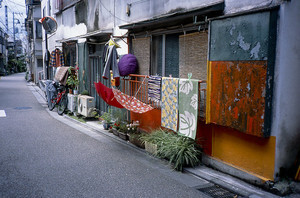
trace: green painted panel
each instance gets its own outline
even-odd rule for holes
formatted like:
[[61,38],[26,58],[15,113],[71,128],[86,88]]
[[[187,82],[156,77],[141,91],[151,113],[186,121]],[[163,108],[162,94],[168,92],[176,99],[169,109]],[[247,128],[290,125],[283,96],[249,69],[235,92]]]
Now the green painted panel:
[[222,19],[211,21],[210,26],[210,48],[209,61],[226,61],[249,60],[267,60],[268,58],[269,25],[270,21],[270,11],[245,15],[238,16]]
[[86,85],[88,79],[86,74],[87,68],[87,44],[85,43],[78,43],[78,64],[79,70],[78,75],[79,73],[79,92],[80,94],[83,90],[87,90],[88,89],[87,84]]

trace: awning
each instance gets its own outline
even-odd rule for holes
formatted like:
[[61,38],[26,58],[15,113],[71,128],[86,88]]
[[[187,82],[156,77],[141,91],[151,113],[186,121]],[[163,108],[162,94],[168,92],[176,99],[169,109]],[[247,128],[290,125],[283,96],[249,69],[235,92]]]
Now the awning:
[[122,29],[125,29],[139,31],[144,31],[148,29],[153,29],[165,27],[166,25],[170,26],[184,24],[193,22],[193,17],[196,16],[206,16],[208,15],[212,17],[218,16],[223,14],[224,6],[225,8],[224,0],[209,5],[205,5],[202,7],[190,10],[183,9],[175,12],[162,15],[153,18],[148,20],[132,23],[119,26],[121,30]]
[[85,38],[94,37],[105,36],[113,33],[113,29],[108,29],[110,30],[99,30],[91,32],[88,33],[83,35],[79,36],[81,38]]
[[105,38],[114,32],[112,31],[114,30],[110,29],[108,30],[99,30],[87,33],[83,35],[81,35],[74,37],[58,40],[55,42],[60,42],[60,43],[76,41],[83,38],[88,38],[99,37],[103,37],[104,40],[106,40],[109,38]]

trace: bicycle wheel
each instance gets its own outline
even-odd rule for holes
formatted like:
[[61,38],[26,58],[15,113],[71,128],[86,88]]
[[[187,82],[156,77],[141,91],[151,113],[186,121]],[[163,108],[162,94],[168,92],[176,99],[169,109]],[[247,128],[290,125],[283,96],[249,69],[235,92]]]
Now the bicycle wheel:
[[66,95],[64,94],[61,99],[58,105],[57,109],[57,113],[60,115],[62,115],[64,112],[66,110],[68,101]]
[[55,107],[57,99],[57,97],[56,99],[57,95],[53,95],[51,99],[49,100],[48,105],[50,111],[52,111]]

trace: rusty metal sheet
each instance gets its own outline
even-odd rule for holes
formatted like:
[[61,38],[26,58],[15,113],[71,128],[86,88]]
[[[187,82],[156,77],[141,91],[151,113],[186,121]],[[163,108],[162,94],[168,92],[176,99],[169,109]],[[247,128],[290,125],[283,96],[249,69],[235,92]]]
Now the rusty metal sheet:
[[211,88],[209,104],[210,108],[209,114],[210,118],[209,119],[211,123],[215,123],[220,125],[227,126],[252,135],[263,137],[264,135],[265,102],[266,88],[267,66],[267,61],[210,61],[210,90]]

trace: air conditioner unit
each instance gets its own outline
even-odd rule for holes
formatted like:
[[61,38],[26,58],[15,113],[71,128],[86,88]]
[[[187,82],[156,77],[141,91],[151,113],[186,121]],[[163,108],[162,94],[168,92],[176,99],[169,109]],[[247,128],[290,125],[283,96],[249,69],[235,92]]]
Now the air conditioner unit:
[[72,112],[77,112],[77,95],[69,94],[68,95],[68,110]]
[[95,107],[95,102],[94,97],[83,95],[78,95],[78,113],[86,117],[92,117],[91,112],[92,114],[92,112]]

